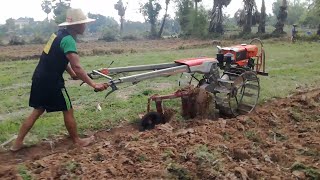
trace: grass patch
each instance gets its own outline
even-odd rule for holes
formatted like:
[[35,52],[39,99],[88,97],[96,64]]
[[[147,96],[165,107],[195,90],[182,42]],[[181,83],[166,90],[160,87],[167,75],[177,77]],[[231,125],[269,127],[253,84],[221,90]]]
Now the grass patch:
[[197,176],[201,179],[212,179],[218,176],[221,168],[222,168],[221,161],[220,163],[221,160],[219,159],[220,155],[219,153],[215,151],[211,151],[208,147],[204,145],[200,145],[195,149],[194,156],[196,160],[197,168]]
[[271,131],[269,135],[270,138],[274,140],[282,142],[288,140],[288,137],[286,135],[282,134],[276,130],[275,131]]
[[247,131],[245,132],[244,133],[245,137],[250,140],[257,143],[261,143],[262,141],[260,135],[255,131]]
[[310,167],[307,166],[301,163],[297,162],[293,164],[290,169],[292,170],[290,171],[303,171],[309,179],[316,180],[320,179],[320,171],[317,169]]
[[227,132],[223,132],[222,137],[223,135],[224,140],[228,141],[232,139],[232,136]]
[[166,149],[162,154],[162,159],[165,160],[175,157],[175,155],[171,149]]
[[144,154],[140,154],[138,157],[138,161],[142,163],[148,160],[147,156]]
[[18,168],[18,172],[22,179],[25,180],[32,180],[32,177],[30,173],[27,169],[27,167],[23,165],[20,165],[16,168]]
[[193,179],[188,170],[182,166],[176,163],[170,163],[167,168],[168,172],[172,175],[174,179],[185,180],[189,180]]
[[289,115],[293,121],[298,122],[304,121],[305,118],[300,109],[294,107],[289,110]]
[[68,172],[72,173],[76,173],[77,170],[81,169],[81,165],[79,163],[72,161],[69,162],[65,164],[65,168]]
[[[66,86],[74,107],[76,120],[78,123],[79,132],[83,134],[88,130],[101,130],[112,127],[120,122],[134,121],[138,118],[138,114],[146,111],[147,100],[150,95],[155,94],[168,94],[173,92],[179,88],[178,81],[180,74],[165,78],[163,77],[144,81],[134,85],[130,84],[123,84],[118,87],[124,91],[119,91],[112,94],[104,100],[105,92],[95,94],[89,86],[79,86],[81,81],[66,81]],[[267,77],[260,77],[262,89],[260,96],[259,103],[269,100],[273,98],[284,97],[295,91],[297,87],[305,87],[312,86],[320,82],[320,76],[315,76],[318,72],[320,68],[318,61],[318,43],[305,43],[287,44],[283,42],[270,42],[265,43],[265,48],[267,56],[267,71],[271,74]],[[27,61],[1,62],[0,71],[0,132],[0,143],[8,139],[18,132],[19,127],[21,123],[32,110],[28,105],[32,73],[37,64],[38,60]],[[81,62],[85,70],[89,72],[94,69],[108,67],[111,62],[114,61],[112,67],[129,66],[172,62],[177,59],[204,56],[215,57],[216,49],[211,47],[206,48],[171,50],[158,52],[158,51],[142,53],[126,54],[114,54],[106,56],[88,57],[81,58]],[[38,136],[39,139],[62,135],[66,133],[63,120],[61,113],[50,113],[42,116],[36,123],[31,133]],[[180,101],[166,101],[165,104],[168,108],[180,109]],[[102,111],[96,111],[96,104],[101,103]],[[105,82],[105,79],[101,79],[97,82]],[[119,98],[119,97],[128,95],[128,98]],[[166,84],[166,86],[161,88],[161,84]],[[69,78],[65,73],[65,79]],[[305,52],[303,49],[309,49]]]
[[212,166],[216,166],[218,158],[217,153],[212,153],[214,152],[209,151],[208,147],[204,145],[202,145],[198,147],[195,152],[195,156],[199,163],[200,164],[204,164]]

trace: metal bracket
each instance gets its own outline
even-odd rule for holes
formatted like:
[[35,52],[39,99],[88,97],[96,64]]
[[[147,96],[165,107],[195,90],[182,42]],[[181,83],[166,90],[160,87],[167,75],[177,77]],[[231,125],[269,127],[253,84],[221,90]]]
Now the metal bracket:
[[111,94],[116,91],[118,90],[118,88],[114,82],[112,81],[108,82],[111,84],[109,86],[112,88],[111,91],[108,92],[105,97],[106,98]]

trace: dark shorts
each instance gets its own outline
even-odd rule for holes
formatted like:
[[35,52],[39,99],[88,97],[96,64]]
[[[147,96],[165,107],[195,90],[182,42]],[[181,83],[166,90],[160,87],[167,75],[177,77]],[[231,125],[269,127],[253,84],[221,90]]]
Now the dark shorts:
[[29,102],[29,106],[34,108],[37,109],[44,109],[48,112],[67,111],[71,109],[72,107],[71,101],[69,96],[65,88],[65,87],[54,86],[47,83],[46,83],[41,82],[33,80],[32,84]]

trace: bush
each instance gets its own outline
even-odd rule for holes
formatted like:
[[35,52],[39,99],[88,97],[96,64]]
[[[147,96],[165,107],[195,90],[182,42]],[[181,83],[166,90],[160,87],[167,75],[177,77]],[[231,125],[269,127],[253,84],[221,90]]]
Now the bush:
[[249,34],[247,33],[245,34],[241,32],[241,33],[234,35],[232,35],[228,38],[233,39],[252,39],[256,38],[263,39],[278,38],[283,37],[283,35],[279,34],[267,34],[269,33],[261,34],[257,34],[249,33]]
[[0,55],[0,62],[11,60],[10,57],[9,57],[5,55]]
[[4,46],[6,44],[4,44],[3,40],[0,39],[0,46]]
[[45,39],[42,37],[38,35],[34,35],[33,39],[30,40],[30,43],[33,44],[44,44],[45,43]]
[[102,37],[98,40],[103,40],[107,42],[111,42],[118,41],[119,37],[118,39],[118,32],[114,30],[110,29],[105,29],[103,32]]
[[15,35],[11,37],[9,43],[9,45],[22,45],[26,44],[25,40],[22,38]]
[[320,40],[320,36],[316,34],[314,34],[309,36],[305,35],[297,35],[297,40],[304,41],[319,41]]
[[93,49],[92,52],[93,55],[99,55],[112,54],[110,52],[104,49],[100,49],[102,48],[98,49],[100,48],[96,49]]
[[110,52],[114,54],[121,54],[125,52],[124,49],[111,49]]
[[140,39],[140,38],[134,35],[126,35],[121,38],[123,41],[135,41]]

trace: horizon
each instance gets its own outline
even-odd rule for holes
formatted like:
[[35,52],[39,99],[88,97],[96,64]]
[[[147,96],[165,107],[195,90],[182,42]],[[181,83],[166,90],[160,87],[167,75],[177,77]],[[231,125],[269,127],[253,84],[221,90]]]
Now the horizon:
[[[6,20],[10,18],[16,19],[21,18],[32,18],[36,21],[43,21],[47,16],[42,10],[41,6],[42,0],[32,0],[26,1],[16,0],[12,0],[7,2],[5,6],[0,6],[0,24],[5,24]],[[71,8],[79,8],[83,10],[85,14],[91,13],[94,14],[100,14],[107,17],[113,17],[119,23],[119,17],[117,12],[114,8],[114,4],[119,0],[109,0],[106,2],[103,0],[93,0],[89,3],[81,0],[71,0]],[[128,21],[137,21],[144,22],[144,18],[141,13],[139,13],[140,3],[146,2],[146,0],[132,1],[127,0],[123,0],[124,4],[128,2],[128,8],[126,12],[125,19]],[[224,8],[224,13],[228,14],[232,16],[243,4],[242,1],[233,0],[227,8]],[[213,4],[213,0],[203,0],[200,4],[207,10],[212,8]],[[170,3],[168,13],[171,17],[175,17],[176,8],[174,7],[174,3]],[[272,5],[275,0],[270,1],[266,1],[267,14],[272,14]],[[262,0],[256,0],[257,6],[260,11]],[[164,9],[165,6],[165,0],[160,0],[159,2]],[[159,15],[159,18],[163,18],[164,10],[162,9]],[[48,18],[53,19],[52,11]],[[16,11],[12,11],[13,9],[17,9]],[[19,6],[16,5],[19,4]]]

